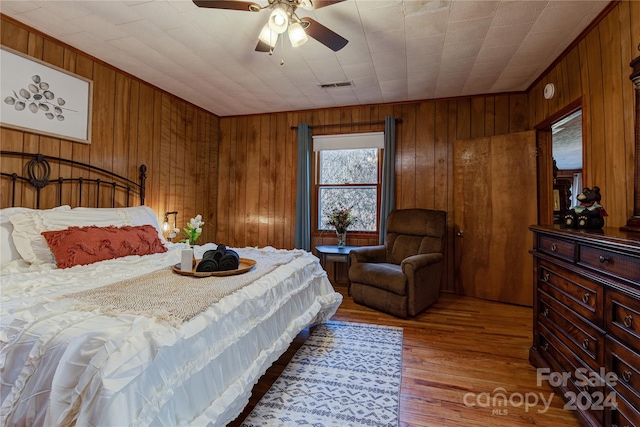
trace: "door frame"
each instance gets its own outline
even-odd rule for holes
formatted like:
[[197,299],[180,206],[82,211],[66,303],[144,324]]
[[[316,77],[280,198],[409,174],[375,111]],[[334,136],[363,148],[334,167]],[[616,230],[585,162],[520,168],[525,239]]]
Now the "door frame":
[[538,214],[538,225],[553,225],[553,164],[552,141],[552,125],[567,116],[579,110],[582,110],[582,144],[583,148],[582,153],[582,169],[583,183],[588,182],[587,177],[588,170],[587,165],[586,135],[587,121],[588,114],[586,114],[586,96],[583,95],[551,115],[539,123],[534,126],[536,133],[537,154]]

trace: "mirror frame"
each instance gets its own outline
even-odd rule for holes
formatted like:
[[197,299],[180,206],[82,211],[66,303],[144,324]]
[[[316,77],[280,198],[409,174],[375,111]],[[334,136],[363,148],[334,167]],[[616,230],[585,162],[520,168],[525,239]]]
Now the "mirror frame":
[[[630,65],[633,71],[630,77],[635,86],[635,137],[634,166],[634,205],[633,216],[630,218],[625,226],[621,227],[622,230],[640,232],[640,55],[631,61]],[[637,48],[640,52],[640,43]]]

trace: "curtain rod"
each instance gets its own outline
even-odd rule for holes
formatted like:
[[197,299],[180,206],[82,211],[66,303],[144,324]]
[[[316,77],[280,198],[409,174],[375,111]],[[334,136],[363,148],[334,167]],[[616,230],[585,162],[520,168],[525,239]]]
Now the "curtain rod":
[[[348,126],[363,125],[384,124],[386,120],[379,120],[377,121],[360,122],[346,123],[325,124],[321,125],[309,126],[310,129],[326,127],[341,126]],[[402,118],[395,118],[396,123],[402,123]],[[298,128],[298,126],[293,126],[292,124],[291,129],[293,130]]]

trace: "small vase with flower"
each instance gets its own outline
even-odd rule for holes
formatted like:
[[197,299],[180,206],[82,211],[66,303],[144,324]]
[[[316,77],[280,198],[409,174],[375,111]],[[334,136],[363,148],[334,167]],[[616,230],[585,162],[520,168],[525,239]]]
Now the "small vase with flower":
[[176,227],[173,233],[168,236],[171,238],[179,237],[179,242],[186,243],[191,247],[195,246],[197,240],[202,233],[202,226],[206,223],[202,220],[202,216],[198,214],[188,222],[183,230]]
[[341,248],[346,246],[347,230],[350,225],[353,224],[354,218],[352,214],[350,209],[349,209],[342,206],[330,212],[329,219],[326,224],[335,227],[337,237],[338,241],[337,246]]

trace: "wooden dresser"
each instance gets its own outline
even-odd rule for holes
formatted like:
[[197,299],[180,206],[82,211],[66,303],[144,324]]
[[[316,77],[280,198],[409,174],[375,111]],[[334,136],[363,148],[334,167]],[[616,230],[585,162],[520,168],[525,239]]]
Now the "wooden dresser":
[[640,426],[640,233],[624,232],[610,228],[599,230],[574,230],[556,226],[530,226],[534,234],[533,256],[534,260],[534,294],[533,345],[530,351],[530,361],[536,368],[545,368],[543,379],[555,388],[556,393],[565,397],[565,409],[575,409],[584,426]]

